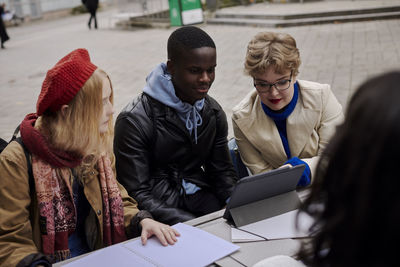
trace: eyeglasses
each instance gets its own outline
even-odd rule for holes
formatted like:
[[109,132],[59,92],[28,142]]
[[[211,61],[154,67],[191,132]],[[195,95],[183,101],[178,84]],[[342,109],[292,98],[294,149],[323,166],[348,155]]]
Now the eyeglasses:
[[[272,84],[268,83],[264,81],[260,81],[258,82],[254,81],[254,86],[259,93],[268,93],[273,85],[278,91],[282,91],[287,90],[290,86],[292,80],[290,79],[283,79],[285,80],[280,80]],[[292,70],[290,76],[291,78],[292,76]]]

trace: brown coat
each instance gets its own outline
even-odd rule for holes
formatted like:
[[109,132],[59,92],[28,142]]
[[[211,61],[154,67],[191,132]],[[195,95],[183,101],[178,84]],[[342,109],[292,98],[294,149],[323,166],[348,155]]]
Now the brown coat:
[[[39,212],[35,195],[32,200],[30,192],[26,158],[23,149],[20,144],[14,141],[7,146],[0,156],[0,262],[0,266],[15,266],[23,259],[29,255],[41,252],[41,238],[39,226]],[[84,193],[91,207],[90,213],[85,221],[88,244],[91,249],[97,249],[103,247],[103,217],[102,200],[99,181],[97,177],[98,172],[94,170],[86,177],[80,177],[84,185]],[[124,206],[124,219],[128,237],[132,235],[130,224],[132,219],[139,211],[137,207],[137,202],[129,196],[124,188],[118,182]],[[114,162],[113,158],[112,166],[115,174]]]

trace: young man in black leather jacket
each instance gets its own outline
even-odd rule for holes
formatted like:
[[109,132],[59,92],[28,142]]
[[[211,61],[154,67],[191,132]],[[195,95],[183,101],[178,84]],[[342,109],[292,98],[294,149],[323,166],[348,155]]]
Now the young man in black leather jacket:
[[168,62],[160,64],[150,73],[142,94],[126,106],[117,118],[115,129],[114,150],[116,157],[117,177],[127,190],[129,194],[137,200],[140,208],[150,211],[154,218],[162,222],[172,224],[185,221],[223,208],[232,191],[237,178],[230,157],[227,145],[228,126],[225,113],[217,102],[207,94],[215,78],[216,56],[215,44],[208,34],[196,27],[189,26],[176,29],[168,39]]

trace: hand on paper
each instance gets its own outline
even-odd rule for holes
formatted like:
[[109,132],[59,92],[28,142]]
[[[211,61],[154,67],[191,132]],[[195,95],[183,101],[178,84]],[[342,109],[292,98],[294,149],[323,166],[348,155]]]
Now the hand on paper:
[[146,218],[140,222],[140,223],[142,227],[142,231],[141,236],[142,244],[145,245],[147,241],[148,238],[154,235],[158,238],[160,242],[163,246],[167,246],[168,244],[173,245],[177,240],[176,236],[180,236],[179,232],[178,232],[174,229],[168,225],[158,222],[152,219]]

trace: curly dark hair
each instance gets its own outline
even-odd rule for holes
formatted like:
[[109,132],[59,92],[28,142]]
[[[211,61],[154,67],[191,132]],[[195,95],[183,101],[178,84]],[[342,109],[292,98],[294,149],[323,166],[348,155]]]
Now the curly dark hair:
[[400,185],[400,177],[398,165],[400,161],[400,72],[390,72],[371,79],[362,84],[352,97],[348,107],[345,121],[337,129],[336,133],[320,158],[311,192],[299,210],[313,216],[315,221],[310,230],[313,234],[313,238],[300,249],[298,256],[307,266],[327,266],[331,267],[360,266],[398,266],[397,243],[400,239],[400,197],[399,193]]
[[212,39],[206,32],[199,28],[194,26],[186,26],[179,28],[172,33],[169,38],[167,44],[168,59],[177,60],[181,57],[182,53],[182,49],[186,50],[190,50],[203,47],[209,47],[216,48],[214,41]]

